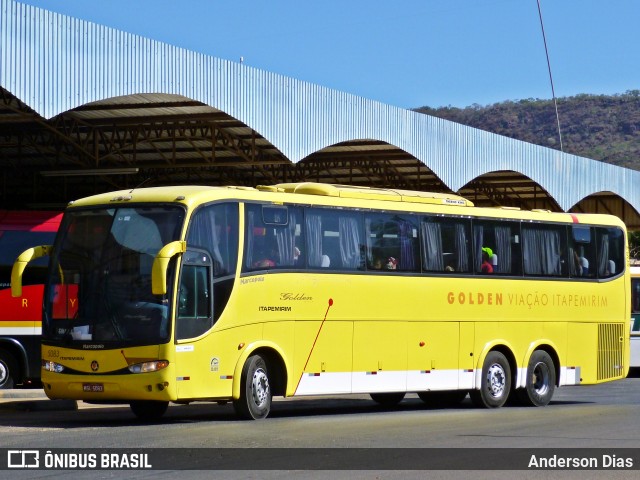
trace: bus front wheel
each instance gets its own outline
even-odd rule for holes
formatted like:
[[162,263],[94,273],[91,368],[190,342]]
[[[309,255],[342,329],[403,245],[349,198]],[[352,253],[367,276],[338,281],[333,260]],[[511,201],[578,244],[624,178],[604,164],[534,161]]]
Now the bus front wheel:
[[554,362],[548,353],[541,350],[536,350],[531,356],[527,367],[526,382],[525,388],[516,390],[519,401],[524,405],[540,407],[545,406],[550,402],[555,389],[556,377]]
[[474,405],[487,408],[497,408],[503,406],[508,399],[511,387],[511,372],[509,364],[505,356],[501,353],[497,351],[491,351],[487,356],[483,364],[480,389],[470,391],[470,396]]
[[234,400],[233,405],[237,415],[242,418],[252,420],[257,420],[266,418],[270,411],[272,398],[272,394],[269,382],[267,366],[265,360],[259,355],[253,355],[247,359],[242,371],[241,382],[240,399]]
[[133,413],[141,420],[150,421],[157,420],[161,418],[167,410],[169,402],[161,401],[130,401],[130,407]]
[[10,389],[14,387],[18,372],[17,362],[11,354],[4,349],[0,349],[0,389]]

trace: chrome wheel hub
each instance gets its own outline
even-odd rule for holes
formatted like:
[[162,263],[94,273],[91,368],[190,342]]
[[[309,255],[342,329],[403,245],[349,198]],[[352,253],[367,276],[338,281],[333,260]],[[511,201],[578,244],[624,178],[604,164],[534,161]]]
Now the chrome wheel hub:
[[539,396],[544,396],[547,392],[549,388],[549,379],[550,377],[548,368],[546,364],[540,362],[535,365],[533,370],[532,379],[532,384],[534,389]]
[[264,407],[268,401],[270,393],[270,389],[268,379],[266,373],[263,369],[259,368],[254,373],[252,380],[252,394],[253,400],[256,406],[260,408]]
[[506,386],[506,377],[505,372],[501,365],[494,363],[489,368],[487,374],[487,387],[489,392],[492,397],[497,398],[501,397],[504,394]]

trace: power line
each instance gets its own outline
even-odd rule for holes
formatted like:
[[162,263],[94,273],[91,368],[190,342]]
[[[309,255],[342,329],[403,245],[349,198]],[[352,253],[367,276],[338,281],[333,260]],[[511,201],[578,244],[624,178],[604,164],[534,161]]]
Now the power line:
[[557,125],[560,146],[560,150],[563,151],[563,146],[558,109],[553,80],[547,45],[545,32],[544,28],[542,15],[541,11],[540,0],[537,0],[537,4],[544,45],[551,87],[553,100],[554,102]]

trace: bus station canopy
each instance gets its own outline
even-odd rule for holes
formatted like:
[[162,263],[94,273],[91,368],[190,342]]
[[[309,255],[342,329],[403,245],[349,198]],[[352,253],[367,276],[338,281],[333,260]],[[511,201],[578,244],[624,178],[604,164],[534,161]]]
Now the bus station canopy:
[[2,168],[1,208],[60,208],[72,199],[109,190],[175,184],[243,185],[248,186],[305,181],[460,194],[475,204],[581,212],[611,213],[622,218],[630,228],[640,228],[639,172],[537,146],[414,112],[162,43],[7,0],[0,0],[0,40],[4,46],[0,58],[0,164]]

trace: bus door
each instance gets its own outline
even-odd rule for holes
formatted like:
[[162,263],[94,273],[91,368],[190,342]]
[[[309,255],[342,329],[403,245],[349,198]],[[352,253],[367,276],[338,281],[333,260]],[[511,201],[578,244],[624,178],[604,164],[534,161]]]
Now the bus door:
[[214,323],[213,314],[213,292],[212,288],[213,268],[213,263],[208,253],[204,250],[190,249],[183,255],[177,298],[175,332],[175,366],[178,397],[182,399],[187,398],[207,397],[207,386],[211,383],[209,378],[211,374],[209,353],[206,345],[207,333],[212,327]]

